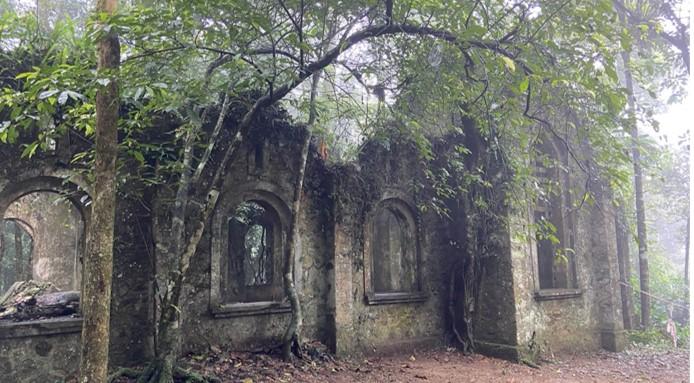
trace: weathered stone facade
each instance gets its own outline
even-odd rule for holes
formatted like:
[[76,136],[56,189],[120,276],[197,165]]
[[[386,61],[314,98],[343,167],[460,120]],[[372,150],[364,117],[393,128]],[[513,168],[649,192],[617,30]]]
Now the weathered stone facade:
[[[430,209],[423,211],[419,206],[432,194],[422,183],[423,169],[413,145],[394,136],[391,140],[365,143],[357,162],[329,167],[312,147],[303,191],[296,268],[298,288],[304,311],[303,337],[321,341],[339,354],[401,351],[408,347],[442,344],[449,340],[450,325],[449,282],[456,242],[466,241],[462,220],[443,218]],[[609,192],[598,180],[591,180],[590,187],[599,203],[576,210],[570,217],[576,275],[576,288],[539,289],[536,241],[529,235],[533,209],[505,209],[508,218],[495,229],[496,253],[481,260],[483,272],[479,287],[479,303],[474,312],[476,341],[479,350],[515,360],[567,349],[621,348],[621,319],[614,221],[610,211]],[[290,207],[304,129],[283,124],[281,129],[266,127],[245,143],[227,171],[216,210],[206,229],[188,273],[181,306],[184,352],[205,350],[212,346],[251,349],[275,345],[289,320],[289,306],[276,284],[279,273],[268,269],[258,282],[249,282],[233,270],[245,270],[233,254],[249,252],[250,245],[231,233],[231,220],[241,204],[253,202],[269,213],[258,225],[271,234],[259,241],[274,266],[286,250],[286,234],[291,221]],[[111,363],[115,366],[140,362],[152,354],[155,302],[153,269],[161,270],[168,260],[155,245],[166,238],[167,226],[153,223],[166,221],[165,209],[143,209],[169,197],[165,188],[145,193],[141,200],[118,197],[111,335]],[[0,323],[0,374],[19,381],[35,381],[36,375],[57,378],[72,375],[79,365],[79,317],[35,323]],[[34,191],[71,192],[71,201],[82,216],[89,236],[89,208],[83,204],[90,188],[68,169],[69,154],[79,148],[58,145],[60,150],[27,161],[8,145],[0,148],[0,217],[14,200]],[[42,366],[31,374],[23,375],[22,365]],[[382,282],[383,275],[396,282],[399,277],[408,283]],[[386,252],[390,258],[385,265],[378,257]],[[384,243],[382,232],[391,238]],[[467,214],[463,209],[452,214]]]
[[[151,285],[152,278],[151,263],[145,247],[151,243],[147,238],[148,227],[147,218],[142,219],[142,212],[135,206],[136,202],[119,198],[117,209],[116,238],[114,245],[114,276],[111,327],[113,341],[111,345],[111,360],[114,365],[129,364],[151,353],[152,330],[149,310],[152,304]],[[81,330],[81,318],[77,317],[0,324],[0,374],[9,377],[9,382],[55,381],[75,374],[79,364],[79,342]],[[46,192],[61,194],[77,210],[86,230],[83,236],[89,235],[90,210],[88,206],[90,189],[87,182],[79,174],[68,168],[73,153],[84,149],[74,137],[69,136],[58,142],[54,151],[39,153],[31,159],[21,158],[21,148],[17,145],[3,145],[0,150],[0,216],[4,217],[11,204],[24,196],[37,192]],[[74,257],[74,250],[65,256]],[[142,223],[142,231],[138,229],[138,223]],[[82,253],[84,249],[79,247],[78,253]],[[34,369],[29,374],[28,366]]]

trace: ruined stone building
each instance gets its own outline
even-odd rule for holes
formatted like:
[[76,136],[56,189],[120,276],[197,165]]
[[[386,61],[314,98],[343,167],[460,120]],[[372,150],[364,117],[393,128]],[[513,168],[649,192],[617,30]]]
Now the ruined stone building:
[[[460,299],[451,306],[451,271],[461,244],[470,239],[463,234],[465,209],[451,210],[451,218],[442,217],[433,210],[418,208],[432,191],[416,186],[424,171],[410,144],[394,139],[387,145],[377,142],[365,143],[357,162],[329,167],[312,148],[307,167],[297,251],[296,275],[304,312],[303,337],[322,341],[338,354],[385,352],[451,342],[451,312],[466,306]],[[493,255],[482,258],[478,305],[473,308],[476,346],[478,351],[514,360],[546,351],[606,349],[619,350],[622,342],[622,320],[614,222],[608,190],[597,180],[587,180],[596,202],[576,208],[568,185],[587,183],[581,172],[542,168],[545,177],[556,180],[561,189],[548,203],[506,210],[507,218],[493,228],[497,242]],[[291,219],[290,206],[300,150],[298,128],[289,126],[247,141],[236,161],[228,168],[219,202],[190,267],[182,307],[185,352],[205,350],[213,346],[245,350],[275,344],[285,329],[290,310],[282,289],[282,256]],[[62,290],[80,290],[81,257],[90,227],[89,186],[69,168],[70,158],[79,145],[68,136],[57,143],[56,150],[21,159],[19,147],[0,145],[0,214],[3,218],[0,257],[0,289],[4,292],[13,282],[26,279],[49,281]],[[151,208],[155,192],[138,198],[118,197],[111,324],[111,365],[129,365],[146,359],[153,351],[154,271],[157,267],[155,237],[164,235],[151,224],[159,212]],[[75,373],[78,366],[81,317],[74,315],[27,321],[0,321],[0,374],[9,381],[52,381]],[[573,250],[558,261],[551,241],[528,235],[533,222],[551,221],[561,241]],[[540,149],[561,160],[562,153],[549,139]],[[444,142],[438,150],[448,150]]]

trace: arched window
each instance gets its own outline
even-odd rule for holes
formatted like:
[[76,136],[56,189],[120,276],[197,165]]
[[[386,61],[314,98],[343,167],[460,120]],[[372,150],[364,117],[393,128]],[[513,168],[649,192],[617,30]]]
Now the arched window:
[[416,290],[415,257],[415,246],[413,232],[402,212],[392,206],[383,206],[377,210],[374,220],[373,246],[372,248],[374,289],[376,293],[387,292],[404,292]]
[[81,258],[83,253],[85,237],[85,222],[82,214],[77,205],[63,193],[39,190],[23,194],[8,204],[0,223],[0,293],[6,291],[14,282],[32,280],[51,283],[58,291],[79,291],[81,283]]
[[563,162],[562,157],[553,140],[547,137],[543,137],[543,141],[535,147],[539,156],[536,165],[536,173],[540,187],[534,213],[534,221],[536,229],[536,242],[538,281],[539,289],[547,289],[576,288],[575,268],[573,251],[569,242],[569,228],[568,219],[565,215],[566,207],[565,181],[562,169]]
[[398,199],[386,199],[378,204],[371,217],[366,233],[365,254],[366,261],[369,266],[366,271],[366,291],[367,299],[370,304],[393,303],[423,300],[424,296],[421,292],[419,272],[419,243],[416,233],[416,222],[409,205]]
[[228,272],[226,280],[225,298],[229,302],[241,302],[272,301],[282,296],[281,277],[283,230],[278,214],[269,204],[258,200],[249,200],[238,205],[228,219]]

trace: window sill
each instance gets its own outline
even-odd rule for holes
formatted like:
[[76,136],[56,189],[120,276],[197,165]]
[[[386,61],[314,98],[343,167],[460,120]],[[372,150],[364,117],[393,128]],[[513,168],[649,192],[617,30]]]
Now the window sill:
[[82,317],[75,317],[67,316],[65,317],[59,317],[35,320],[17,322],[4,320],[0,322],[0,339],[4,339],[28,337],[51,335],[60,334],[81,333],[82,325]]
[[366,293],[366,303],[369,305],[382,305],[386,304],[409,303],[413,303],[426,301],[428,297],[424,292],[391,292],[389,293]]
[[538,301],[560,300],[578,298],[583,294],[583,289],[566,289],[562,288],[560,289],[544,289],[535,291],[534,298]]
[[228,303],[220,304],[211,308],[211,311],[214,318],[225,318],[246,316],[263,315],[288,313],[292,311],[288,301],[281,302],[273,301],[260,301],[258,302]]

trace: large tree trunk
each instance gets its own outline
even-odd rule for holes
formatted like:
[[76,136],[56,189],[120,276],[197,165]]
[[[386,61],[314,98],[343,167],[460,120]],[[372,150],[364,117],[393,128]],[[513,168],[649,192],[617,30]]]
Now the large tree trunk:
[[[318,89],[322,74],[320,70],[313,74],[310,93],[309,114],[306,136],[302,144],[299,167],[299,173],[295,184],[292,208],[292,222],[291,229],[288,240],[288,247],[285,260],[284,269],[284,285],[285,293],[289,299],[292,311],[292,317],[284,336],[283,340],[282,351],[283,357],[286,361],[291,358],[292,348],[293,343],[299,353],[301,348],[301,339],[300,334],[303,318],[300,302],[296,289],[294,269],[294,263],[296,258],[295,249],[296,241],[299,235],[299,217],[301,210],[301,197],[305,175],[305,171],[310,143],[312,135],[311,130],[318,116],[316,104]],[[323,50],[328,46],[329,40],[320,48]],[[331,27],[331,36],[334,33]]]
[[291,359],[292,351],[292,347],[295,347],[297,354],[300,354],[301,344],[300,334],[303,318],[299,297],[295,283],[294,265],[296,258],[295,246],[299,233],[299,218],[301,210],[301,200],[305,170],[308,154],[311,135],[310,131],[307,131],[303,142],[299,166],[299,173],[295,185],[292,206],[292,222],[290,232],[288,236],[286,255],[284,263],[284,272],[283,279],[285,292],[289,300],[292,312],[292,316],[283,339],[282,352],[283,358],[287,360]]
[[[120,59],[120,48],[118,38],[112,30],[98,41],[98,56],[97,71],[100,77],[106,77],[111,80],[107,85],[98,89],[96,98],[95,155],[93,197],[90,229],[84,266],[85,281],[82,302],[83,322],[80,373],[80,383],[106,382],[108,364],[110,308],[113,259],[113,245],[115,213],[117,141],[118,114],[120,105],[116,74]],[[113,14],[116,10],[117,0],[98,0],[95,13]]]
[[631,266],[629,248],[629,234],[624,205],[620,205],[617,209],[617,214],[615,218],[617,248],[618,264],[620,275],[620,281],[622,304],[622,309],[624,329],[629,330],[634,327],[632,321],[633,313],[632,289],[630,284],[631,270]]
[[641,155],[639,145],[639,134],[635,114],[636,109],[632,74],[630,68],[630,59],[629,52],[622,52],[622,56],[624,67],[624,71],[625,83],[628,95],[628,114],[629,128],[632,139],[632,156],[634,171],[634,189],[637,226],[637,236],[639,252],[639,265],[641,308],[641,324],[644,328],[650,326],[650,311],[649,278],[648,258],[647,249],[647,236],[643,187],[643,178],[641,160]]

